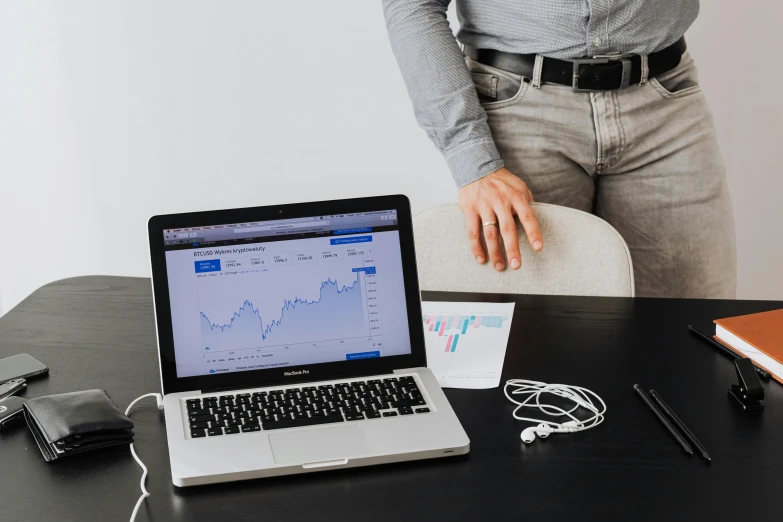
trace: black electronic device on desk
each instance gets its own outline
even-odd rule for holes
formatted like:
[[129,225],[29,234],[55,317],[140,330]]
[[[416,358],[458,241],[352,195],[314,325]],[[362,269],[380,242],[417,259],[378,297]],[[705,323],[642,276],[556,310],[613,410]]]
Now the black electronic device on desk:
[[26,401],[25,399],[13,396],[0,401],[0,432],[8,428],[12,424],[22,420],[23,418],[23,406]]
[[14,379],[1,384],[0,385],[0,401],[6,398],[11,396],[16,395],[21,392],[26,388],[27,384],[25,379]]
[[47,366],[28,354],[20,354],[0,359],[0,383],[4,383],[11,380],[18,379],[28,379],[35,376],[47,374],[49,370]]

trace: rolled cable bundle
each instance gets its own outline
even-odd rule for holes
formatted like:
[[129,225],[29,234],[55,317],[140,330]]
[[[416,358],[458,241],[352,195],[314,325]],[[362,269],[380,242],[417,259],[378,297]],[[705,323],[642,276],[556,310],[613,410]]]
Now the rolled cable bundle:
[[[561,384],[549,384],[541,382],[519,379],[512,379],[505,382],[504,393],[508,400],[516,405],[512,415],[516,419],[536,423],[538,427],[531,427],[523,431],[522,439],[529,443],[535,438],[534,434],[544,438],[551,433],[563,433],[583,431],[600,425],[604,420],[607,409],[606,404],[597,394],[586,388]],[[572,407],[563,407],[547,400],[546,393],[574,403]],[[526,417],[521,413],[526,409],[535,409],[552,419]],[[585,419],[580,419],[574,414],[580,407],[589,411],[592,415]]]

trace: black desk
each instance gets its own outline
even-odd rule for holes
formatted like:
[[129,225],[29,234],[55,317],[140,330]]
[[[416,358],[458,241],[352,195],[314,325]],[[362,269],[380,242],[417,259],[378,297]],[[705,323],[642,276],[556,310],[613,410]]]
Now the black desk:
[[[481,391],[451,390],[446,391],[472,442],[471,454],[466,457],[182,489],[171,486],[163,419],[152,399],[139,405],[130,416],[136,425],[136,449],[150,469],[148,488],[152,494],[136,520],[230,521],[263,520],[279,522],[314,520],[394,522],[471,520],[530,520],[530,515],[554,520],[712,520],[755,521],[774,520],[783,510],[780,472],[783,468],[783,385],[766,383],[767,409],[759,415],[741,414],[725,396],[736,375],[731,362],[688,334],[687,323],[708,326],[713,318],[783,307],[781,302],[716,301],[512,296],[426,293],[425,299],[517,301],[503,376],[582,385],[599,393],[608,403],[607,421],[599,428],[575,435],[555,435],[526,447],[518,438],[524,423],[514,421],[501,389]],[[86,276],[43,286],[0,320],[0,357],[27,352],[51,366],[50,377],[30,382],[26,397],[92,388],[105,388],[122,408],[140,394],[160,390],[149,279]],[[127,520],[138,496],[140,471],[126,448],[116,448],[46,464],[25,427],[0,435],[0,521]],[[631,387],[636,382],[659,391],[703,441],[713,458],[712,464],[684,454],[639,400]]]

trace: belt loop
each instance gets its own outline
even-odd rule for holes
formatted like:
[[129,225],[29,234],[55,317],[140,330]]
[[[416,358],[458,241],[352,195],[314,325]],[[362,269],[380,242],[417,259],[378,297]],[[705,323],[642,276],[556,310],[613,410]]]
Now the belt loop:
[[543,65],[544,57],[541,55],[536,55],[535,59],[532,83],[533,88],[541,89],[542,77]]
[[648,55],[641,55],[641,75],[640,86],[643,86],[647,83],[649,74],[649,64]]

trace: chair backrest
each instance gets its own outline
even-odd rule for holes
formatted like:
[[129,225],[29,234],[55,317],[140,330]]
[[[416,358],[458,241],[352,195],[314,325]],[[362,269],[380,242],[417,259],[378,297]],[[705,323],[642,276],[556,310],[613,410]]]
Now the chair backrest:
[[611,225],[594,215],[570,208],[534,202],[533,207],[539,222],[544,240],[544,249],[537,253],[530,247],[523,229],[518,224],[518,234],[522,257],[522,267],[518,270],[495,271],[489,262],[480,266],[471,254],[464,217],[458,205],[454,204],[432,208],[415,216],[413,220],[419,277],[422,290],[569,295],[634,297],[634,282],[631,256],[625,241]]

